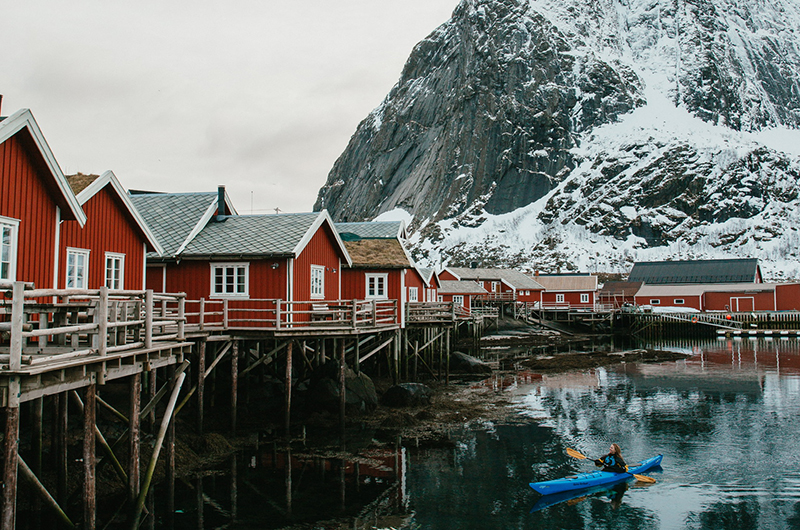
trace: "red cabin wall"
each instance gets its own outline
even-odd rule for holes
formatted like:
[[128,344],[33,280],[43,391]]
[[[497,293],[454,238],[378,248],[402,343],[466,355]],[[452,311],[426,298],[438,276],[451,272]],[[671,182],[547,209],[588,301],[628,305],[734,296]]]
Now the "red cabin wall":
[[737,311],[736,303],[731,299],[738,298],[746,299],[751,298],[754,300],[752,305],[745,301],[740,302],[738,310],[743,311],[771,311],[775,309],[775,297],[774,292],[764,292],[751,293],[741,292],[709,292],[705,293],[704,310],[713,311]]
[[425,282],[415,269],[408,269],[405,279],[406,289],[406,301],[410,301],[410,288],[417,287],[418,302],[422,302],[426,301],[425,296]]
[[[698,295],[682,296],[665,296],[636,296],[635,299],[637,305],[653,305],[653,307],[662,307],[666,306],[671,307],[683,307],[700,310],[702,310],[700,296]],[[655,305],[651,304],[651,299],[659,299],[660,303]],[[675,299],[683,299],[685,303],[681,304],[675,303]]]
[[[211,260],[182,260],[179,264],[169,263],[166,268],[166,292],[170,293],[185,292],[187,300],[211,299]],[[286,282],[287,260],[219,260],[218,263],[249,263],[249,299],[279,299],[286,300]],[[154,266],[147,269],[148,277],[148,284],[154,284],[161,281],[161,271],[159,267]],[[279,264],[277,268],[271,267],[275,263]]]
[[75,222],[63,222],[59,258],[58,284],[60,288],[66,288],[67,247],[72,247],[90,250],[87,289],[97,289],[105,284],[105,252],[125,254],[123,284],[124,289],[137,290],[143,289],[143,272],[146,238],[120,198],[109,184],[84,203],[82,207],[87,216],[87,221],[83,229]]
[[[562,292],[554,291],[544,291],[542,294],[542,303],[549,305],[556,304],[556,298],[558,294],[564,294],[564,300],[563,304],[567,304],[571,307],[593,307],[595,300],[595,291],[566,291]],[[581,302],[581,294],[589,294],[589,302]]]
[[345,269],[342,274],[342,299],[357,299],[362,300],[366,298],[366,274],[387,274],[387,299],[400,301],[402,292],[402,276],[404,269]]
[[[51,188],[49,171],[37,155],[32,154],[35,147],[29,147],[21,134],[17,134],[0,144],[0,215],[20,220],[17,247],[16,280],[34,282],[37,288],[53,288],[56,246],[57,217],[56,213],[57,203],[54,198],[54,193],[61,193]],[[65,221],[64,225],[72,224]]]
[[327,223],[324,223],[320,229],[314,234],[309,242],[294,262],[294,301],[311,301],[311,265],[325,266],[324,282],[325,300],[340,300],[339,278],[342,273],[340,263],[340,251],[336,243],[335,237]]
[[165,266],[161,264],[147,266],[146,273],[146,289],[151,290],[157,293],[165,292],[163,287],[164,283]]
[[437,295],[442,297],[442,302],[448,303],[453,301],[453,296],[463,296],[463,303],[461,307],[469,312],[471,309],[472,303],[472,295],[464,294],[465,295],[451,294],[441,294]]
[[776,310],[781,311],[796,311],[800,310],[800,284],[784,284],[776,286]]
[[455,277],[452,273],[445,269],[438,275],[439,279],[439,280],[452,281],[458,281],[459,279]]
[[[527,303],[540,302],[541,300],[541,296],[543,292],[539,290],[517,290],[517,300],[521,302],[529,302]],[[528,292],[530,294],[524,294]]]

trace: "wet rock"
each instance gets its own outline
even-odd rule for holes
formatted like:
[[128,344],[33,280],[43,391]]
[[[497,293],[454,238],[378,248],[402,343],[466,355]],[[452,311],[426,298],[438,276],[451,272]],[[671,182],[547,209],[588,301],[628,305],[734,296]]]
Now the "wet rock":
[[381,401],[384,405],[392,407],[410,407],[415,406],[430,405],[433,392],[430,388],[425,385],[417,383],[402,383],[397,385],[390,387],[382,397]]
[[[313,409],[321,409],[333,412],[338,412],[340,404],[340,382],[338,368],[334,363],[329,363],[319,369],[319,371],[309,383],[306,395],[306,404]],[[347,366],[345,372],[345,404],[347,414],[373,411],[378,406],[378,397],[372,379],[362,372],[357,374]]]
[[461,352],[453,352],[450,356],[450,368],[451,372],[478,374],[488,374],[492,373],[492,368],[486,363],[474,357]]

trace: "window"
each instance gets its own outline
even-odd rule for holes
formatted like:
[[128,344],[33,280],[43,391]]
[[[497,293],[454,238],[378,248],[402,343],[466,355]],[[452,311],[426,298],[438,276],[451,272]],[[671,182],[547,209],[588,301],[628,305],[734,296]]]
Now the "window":
[[556,303],[564,303],[565,300],[564,295],[563,293],[559,294],[556,294]]
[[463,307],[464,305],[464,296],[462,295],[453,295],[453,301],[456,306]]
[[686,303],[685,302],[684,299],[674,299],[674,304],[678,305],[682,305]]
[[249,263],[221,263],[211,265],[212,282],[211,297],[249,297]]
[[366,274],[366,299],[387,299],[387,274]]
[[105,258],[105,285],[110,289],[115,289],[119,290],[124,288],[124,263],[125,255],[123,254],[106,253]]
[[16,271],[17,239],[19,221],[17,220],[4,217],[0,217],[0,279],[12,281],[16,281]]
[[443,302],[444,300],[443,296],[442,295],[438,295],[437,298],[438,298],[438,302]]
[[323,299],[325,294],[324,287],[324,279],[325,267],[316,265],[311,265],[311,288],[310,293],[311,299]]
[[416,287],[409,287],[409,302],[418,302],[418,288]]
[[650,301],[650,305],[660,305],[660,299],[651,299]]
[[499,283],[500,282],[492,281],[491,284],[491,292],[493,292],[493,293],[498,291]]
[[589,302],[589,294],[587,293],[581,293],[580,296],[580,302],[584,304],[588,304]]
[[85,249],[67,248],[66,288],[86,289],[88,284],[88,277],[89,259],[90,251]]

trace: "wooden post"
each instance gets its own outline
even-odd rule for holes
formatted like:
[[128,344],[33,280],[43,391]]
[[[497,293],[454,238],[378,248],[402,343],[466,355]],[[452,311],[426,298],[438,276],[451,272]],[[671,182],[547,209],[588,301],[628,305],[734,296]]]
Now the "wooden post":
[[201,339],[198,343],[197,371],[197,430],[199,435],[202,436],[204,431],[204,391],[205,385],[206,357],[206,350],[207,342],[205,339]]
[[21,370],[23,339],[22,334],[24,318],[24,282],[14,282],[12,290],[12,303],[11,326],[10,351],[9,370],[13,372]]
[[201,297],[199,303],[199,330],[202,331],[204,330],[205,308],[205,298]]
[[346,375],[345,352],[345,341],[343,337],[340,342],[340,361],[339,372],[340,394],[340,424],[342,440],[344,442],[345,430],[346,399]]
[[91,530],[96,527],[96,487],[95,464],[95,434],[96,412],[96,384],[89,384],[84,391],[84,411],[83,434],[83,468],[84,472],[83,497],[83,522],[82,529]]
[[226,331],[229,327],[229,300],[224,298],[223,303],[223,327]]
[[141,438],[140,425],[142,378],[140,371],[132,376],[130,382],[130,412],[128,420],[129,422],[129,455],[128,478],[128,489],[129,499],[133,502],[138,497],[140,482],[140,442]]
[[99,296],[96,317],[95,317],[98,327],[96,338],[96,349],[101,356],[105,356],[107,352],[108,338],[108,326],[109,306],[108,287],[102,286],[99,290],[100,294]]
[[354,364],[354,369],[356,374],[360,374],[360,343],[359,338],[357,335],[355,338],[354,353],[355,353]]
[[[166,453],[165,457],[167,496],[167,528],[174,528],[175,501],[175,480],[176,476],[175,469],[175,450],[176,430],[174,418],[169,423],[167,428],[165,449]],[[170,392],[174,391],[176,381],[174,365],[170,365],[167,369],[167,375],[170,381]]]
[[238,389],[238,376],[239,348],[239,341],[234,340],[232,345],[231,354],[231,430],[234,437],[236,435],[237,421]]
[[450,356],[451,350],[450,343],[451,327],[447,327],[445,347],[446,349],[446,367],[445,371],[446,377],[446,384],[450,385],[449,384],[450,378]]
[[185,339],[185,294],[180,294],[178,301],[178,317],[177,328],[177,340],[182,341]]
[[286,404],[285,411],[285,431],[287,439],[290,439],[291,402],[292,386],[292,349],[293,343],[291,340],[287,346],[287,351],[285,379],[286,392],[285,403]]
[[[18,469],[19,431],[19,407],[5,407],[6,417],[4,447],[3,493],[2,530],[14,530],[16,521],[16,504]],[[22,282],[15,282],[14,286],[15,292],[18,283],[22,286]]]
[[56,416],[56,445],[57,493],[57,499],[60,505],[65,505],[68,493],[67,485],[68,475],[67,439],[68,433],[68,404],[69,400],[66,392],[62,392],[57,395],[58,402]]
[[149,349],[153,347],[153,341],[154,301],[153,290],[147,289],[145,297],[145,348]]

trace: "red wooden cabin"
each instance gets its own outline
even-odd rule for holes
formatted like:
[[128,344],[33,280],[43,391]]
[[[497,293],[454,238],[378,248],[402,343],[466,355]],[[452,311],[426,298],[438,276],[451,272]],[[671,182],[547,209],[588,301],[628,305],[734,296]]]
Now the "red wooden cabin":
[[590,274],[537,274],[533,278],[546,289],[542,294],[542,306],[546,308],[550,307],[558,308],[594,310],[598,288],[597,277]]
[[[148,267],[148,285],[160,284],[166,292],[185,292],[189,301],[207,300],[209,312],[219,312],[220,303],[237,308],[236,322],[230,322],[228,327],[274,327],[277,323],[278,313],[294,322],[311,320],[315,310],[326,311],[328,303],[342,299],[342,268],[352,262],[326,211],[312,213],[240,216],[229,214],[229,203],[223,187],[219,189],[216,199],[209,200],[209,194],[182,194],[134,193],[131,198],[161,241],[168,240],[164,256],[152,259],[153,265]],[[177,239],[170,223],[164,216],[177,217],[175,225],[180,230]]]
[[65,223],[60,244],[58,284],[59,288],[96,289],[104,285],[112,289],[141,290],[145,288],[145,274],[146,252],[154,252],[160,255],[162,250],[154,235],[130,200],[128,195],[112,171],[107,171],[102,176],[78,174],[66,177],[87,217],[87,223],[82,227],[75,223]]
[[484,297],[488,294],[487,290],[474,281],[470,280],[463,281],[445,280],[440,280],[440,284],[438,297],[440,302],[455,302],[457,308],[459,308],[465,313],[469,314],[472,310],[473,300],[480,297]]
[[86,216],[71,189],[30,110],[23,109],[0,121],[0,282],[20,281],[33,282],[37,288],[56,288],[62,222],[83,226],[86,221]]
[[412,269],[411,261],[404,247],[401,239],[404,228],[402,222],[365,222],[361,223],[336,223],[336,227],[352,260],[350,266],[344,269],[342,276],[342,297],[348,299],[373,300],[393,300],[397,302],[398,312],[401,326],[405,325],[405,305],[408,300],[407,275]]

